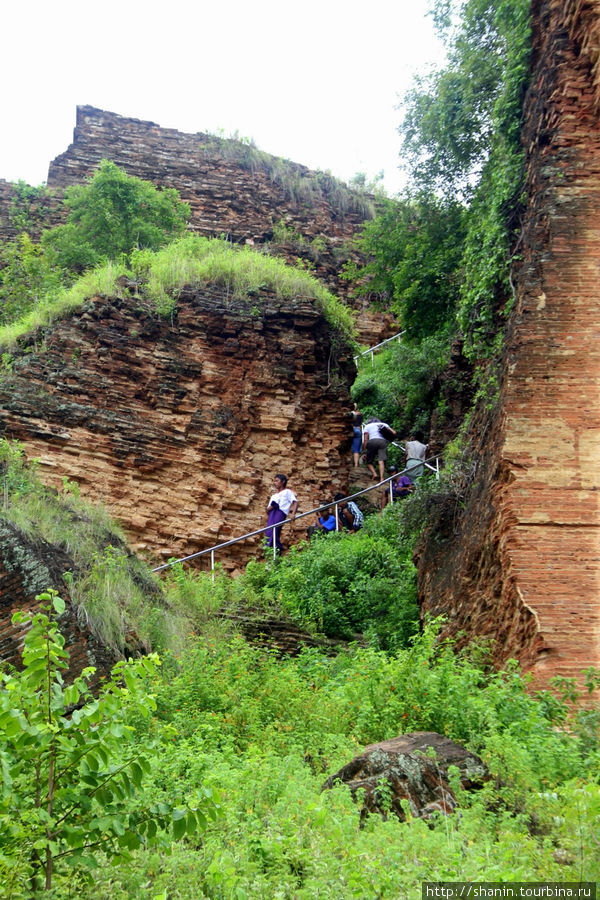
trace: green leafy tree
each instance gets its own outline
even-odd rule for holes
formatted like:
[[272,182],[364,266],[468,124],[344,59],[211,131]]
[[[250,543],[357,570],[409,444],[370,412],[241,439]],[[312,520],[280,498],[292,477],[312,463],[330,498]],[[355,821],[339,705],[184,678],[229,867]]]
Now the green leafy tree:
[[357,293],[374,295],[398,316],[406,333],[406,338],[418,340],[437,332],[453,320],[459,295],[462,248],[465,235],[465,208],[453,200],[443,200],[424,192],[414,197],[407,197],[400,201],[386,201],[379,215],[365,226],[358,242],[360,248],[368,257],[367,265],[348,274],[356,280]]
[[181,201],[175,189],[158,189],[148,181],[128,175],[112,162],[103,159],[97,172],[87,184],[71,186],[65,193],[65,203],[69,211],[67,224],[45,231],[42,237],[43,246],[53,250],[57,261],[63,267],[79,271],[103,261],[118,259],[124,254],[127,258],[133,249],[157,249],[184,232],[190,214],[189,205]]
[[48,294],[59,291],[63,284],[63,273],[50,262],[40,245],[34,243],[27,233],[22,233],[16,241],[7,242],[0,249],[0,324],[8,324],[18,319],[43,301]]
[[524,96],[529,74],[530,34],[528,0],[436,0],[433,14],[448,47],[448,64],[441,70],[419,80],[405,99],[404,118],[399,130],[403,139],[403,154],[416,185],[439,191],[446,196],[461,196],[469,201],[462,244],[463,255],[457,318],[465,338],[465,351],[472,360],[491,355],[502,323],[499,317],[511,295],[509,271],[520,220],[524,174],[524,156],[520,140]]
[[171,826],[176,840],[206,825],[205,813],[215,816],[215,804],[205,795],[202,809],[174,808],[165,802],[146,804],[141,795],[142,783],[151,770],[149,745],[141,750],[129,721],[131,715],[147,719],[156,707],[153,696],[147,693],[148,677],[154,674],[159,663],[155,655],[132,662],[119,662],[96,698],[87,686],[94,669],[89,667],[67,687],[63,678],[68,656],[56,622],[50,618],[51,604],[59,616],[65,611],[64,601],[51,591],[35,598],[43,605],[34,617],[19,611],[12,617],[15,625],[31,624],[25,638],[22,672],[0,674],[0,766],[3,774],[0,792],[0,871],[7,897],[30,897],[51,889],[54,875],[67,865],[85,875],[98,865],[97,854],[125,860],[133,849],[155,842],[160,831]]
[[[435,0],[432,11],[437,28],[448,49],[447,64],[441,69],[417,78],[413,89],[405,95],[402,106],[405,114],[399,131],[403,140],[403,156],[414,180],[420,185],[454,194],[458,192],[469,195],[478,183],[484,165],[489,156],[498,126],[497,107],[504,102],[516,68],[519,73],[517,88],[518,100],[522,100],[523,78],[526,74],[529,45],[529,0]],[[509,120],[518,137],[520,118],[520,107],[511,111]]]

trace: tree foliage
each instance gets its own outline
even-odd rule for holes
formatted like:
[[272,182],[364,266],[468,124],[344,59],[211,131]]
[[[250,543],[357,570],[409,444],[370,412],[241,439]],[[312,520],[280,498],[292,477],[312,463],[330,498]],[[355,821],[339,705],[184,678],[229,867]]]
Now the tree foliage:
[[448,64],[444,69],[420,80],[406,98],[405,115],[400,131],[403,138],[403,148],[415,182],[453,197],[462,196],[468,201],[461,261],[458,321],[465,338],[465,351],[474,359],[490,354],[501,323],[496,316],[509,297],[511,251],[518,228],[525,160],[520,142],[523,98],[528,79],[530,43],[529,2],[519,0],[438,0],[434,7],[437,24],[449,43]]
[[418,78],[402,104],[402,158],[411,178],[410,195],[397,204],[387,203],[377,218],[366,226],[359,245],[370,257],[366,267],[352,273],[359,293],[371,292],[391,306],[412,339],[419,340],[452,322],[459,326],[465,338],[465,351],[474,361],[492,353],[502,322],[498,314],[506,310],[510,292],[509,271],[519,223],[524,173],[523,150],[520,143],[523,98],[527,82],[530,45],[528,0],[435,0],[432,13],[449,50],[445,67]]
[[63,275],[58,268],[50,263],[39,244],[35,244],[27,233],[22,233],[16,241],[8,242],[0,247],[0,326],[16,320],[41,303],[48,294],[58,291],[63,283]]
[[358,272],[350,270],[350,276],[358,278],[357,293],[374,295],[394,312],[402,324],[407,340],[419,340],[440,330],[453,320],[459,294],[459,276],[465,228],[465,209],[461,204],[452,200],[444,200],[424,191],[413,197],[408,196],[398,202],[389,200],[385,202],[379,215],[365,226],[358,241],[359,249],[368,256],[368,263]]
[[80,271],[103,261],[119,259],[123,254],[127,258],[133,249],[157,249],[184,231],[189,215],[189,205],[181,201],[175,189],[158,189],[148,181],[127,174],[110,161],[103,159],[97,172],[87,184],[70,186],[65,193],[65,204],[69,211],[67,224],[43,232],[42,243],[48,249],[53,250],[58,264],[66,268]]
[[402,106],[404,116],[400,129],[404,155],[413,180],[418,184],[453,195],[460,193],[469,196],[479,180],[486,161],[490,158],[493,141],[499,126],[498,106],[502,106],[514,77],[515,66],[520,74],[518,81],[518,108],[511,110],[505,123],[518,138],[523,67],[529,47],[528,0],[437,0],[432,9],[438,29],[448,48],[447,64],[441,69],[417,78],[413,88],[406,94]]
[[0,793],[0,871],[11,898],[31,897],[52,888],[54,873],[66,865],[85,873],[98,867],[98,854],[125,860],[135,848],[154,843],[160,830],[172,827],[175,839],[206,825],[205,812],[216,813],[212,800],[205,798],[204,809],[178,808],[163,802],[148,804],[141,799],[142,785],[151,772],[151,743],[140,747],[128,722],[133,714],[147,719],[156,707],[153,696],[147,692],[147,678],[156,673],[158,659],[152,655],[136,662],[119,662],[96,698],[87,685],[94,669],[89,667],[67,687],[62,676],[68,661],[63,638],[49,612],[62,615],[66,605],[53,591],[37,597],[43,608],[32,617],[20,611],[13,616],[13,625],[30,625],[25,638],[22,672],[0,674],[0,766],[3,772]]

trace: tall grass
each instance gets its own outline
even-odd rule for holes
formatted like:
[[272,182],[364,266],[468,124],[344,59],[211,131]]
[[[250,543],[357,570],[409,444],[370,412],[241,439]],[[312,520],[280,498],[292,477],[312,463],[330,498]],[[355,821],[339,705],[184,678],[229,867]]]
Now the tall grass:
[[254,298],[262,291],[271,291],[281,300],[299,299],[313,301],[334,329],[341,332],[348,339],[354,339],[354,325],[351,311],[304,268],[291,266],[279,258],[266,255],[248,247],[232,245],[221,239],[212,239],[188,235],[155,252],[141,251],[132,257],[133,274],[143,282],[146,295],[154,302],[159,313],[168,314],[174,307],[178,293],[185,285],[214,284],[222,285],[232,299]]
[[264,172],[274,184],[279,186],[290,201],[296,206],[314,207],[319,201],[327,201],[332,209],[343,217],[349,213],[355,213],[364,219],[372,219],[376,213],[373,199],[362,191],[350,186],[336,178],[328,171],[310,171],[288,160],[273,156],[261,150],[251,141],[240,139],[237,135],[227,138],[211,135],[205,145],[206,151],[220,156],[225,159],[236,163],[253,174],[260,171]]
[[109,262],[82,275],[70,288],[48,294],[36,307],[18,320],[0,329],[0,349],[9,350],[23,337],[47,326],[81,307],[86,300],[96,296],[111,296],[119,293],[116,283],[121,276],[132,277],[139,281],[142,294],[153,303],[157,313],[162,316],[169,316],[175,307],[178,295],[184,287],[213,284],[222,285],[230,299],[255,299],[263,291],[271,291],[283,302],[298,299],[310,301],[322,312],[332,328],[348,341],[354,341],[354,325],[351,311],[305,269],[291,266],[278,258],[268,256],[250,248],[234,246],[221,239],[212,239],[188,235],[157,251],[144,250],[132,253],[132,267],[129,271],[124,264]]
[[12,525],[32,542],[42,542],[67,553],[73,569],[65,578],[79,621],[116,652],[122,652],[132,639],[139,645],[161,649],[180,647],[190,629],[190,614],[179,604],[175,609],[165,597],[146,566],[127,549],[122,531],[100,504],[94,504],[79,496],[78,484],[65,479],[62,492],[45,487],[40,480],[35,462],[28,461],[20,444],[2,439],[0,443],[0,519]]

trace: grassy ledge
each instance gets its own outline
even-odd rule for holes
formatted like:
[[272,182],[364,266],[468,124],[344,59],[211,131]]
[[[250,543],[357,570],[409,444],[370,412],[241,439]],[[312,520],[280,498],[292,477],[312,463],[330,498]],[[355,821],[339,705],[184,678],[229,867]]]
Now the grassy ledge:
[[355,329],[351,311],[304,268],[291,266],[280,260],[247,247],[232,245],[221,239],[188,235],[157,251],[143,250],[132,253],[131,267],[112,262],[97,267],[84,274],[70,287],[51,295],[20,319],[0,329],[0,350],[9,350],[23,337],[68,315],[93,296],[109,296],[118,292],[115,280],[124,275],[135,278],[141,284],[141,292],[154,303],[157,313],[163,316],[170,315],[176,306],[177,296],[184,286],[218,284],[227,288],[228,295],[236,300],[254,298],[262,290],[272,291],[281,300],[305,299],[312,301],[323,314],[333,329],[349,342],[354,342]]

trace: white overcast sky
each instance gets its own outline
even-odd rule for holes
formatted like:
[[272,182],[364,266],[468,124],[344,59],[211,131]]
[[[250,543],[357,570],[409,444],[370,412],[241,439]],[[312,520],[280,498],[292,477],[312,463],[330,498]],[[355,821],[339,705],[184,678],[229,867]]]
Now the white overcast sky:
[[315,168],[326,169],[345,180],[362,170],[370,177],[384,169],[386,190],[394,194],[403,184],[399,173],[398,96],[410,85],[413,74],[443,59],[427,13],[428,0],[261,0],[171,0],[159,3],[148,0],[87,0],[7,0],[1,10],[2,52],[0,56],[1,109],[0,178],[37,185],[46,181],[49,162],[71,144],[77,105],[90,105],[185,132],[218,131],[253,138],[261,149]]

